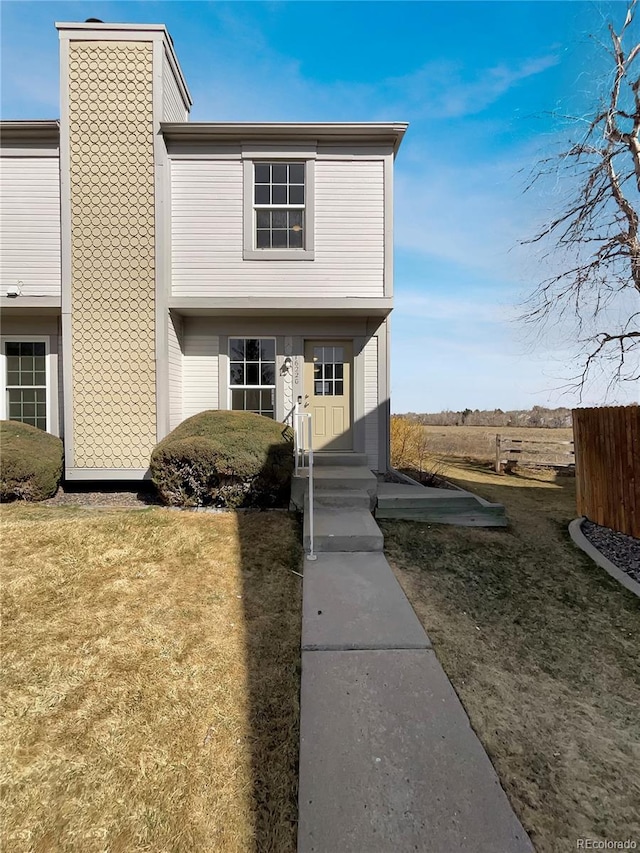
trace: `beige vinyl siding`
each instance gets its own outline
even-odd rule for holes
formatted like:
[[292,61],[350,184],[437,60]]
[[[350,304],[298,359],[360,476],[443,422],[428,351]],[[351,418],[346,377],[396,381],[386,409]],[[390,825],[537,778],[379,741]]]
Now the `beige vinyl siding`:
[[172,292],[174,296],[329,296],[382,297],[384,258],[384,193],[383,160],[317,160],[315,174],[315,261],[279,261],[243,260],[243,185],[241,160],[176,160],[172,162]]
[[188,120],[188,112],[184,104],[181,94],[166,53],[163,53],[162,78],[162,120],[166,121],[183,122]]
[[169,372],[169,408],[170,430],[174,429],[183,420],[182,409],[182,386],[183,358],[181,346],[183,334],[182,317],[170,315],[168,319],[168,350]]
[[209,324],[206,320],[201,321],[197,318],[184,318],[183,349],[184,353],[182,379],[183,394],[182,399],[182,412],[184,420],[204,410],[218,408],[218,371],[219,337],[210,333],[207,328]]
[[61,254],[59,164],[58,157],[6,157],[0,158],[0,233],[2,244],[0,256],[0,293],[6,295],[6,287],[21,282],[22,296],[36,296],[59,297],[61,292]]
[[371,337],[366,343],[364,353],[364,393],[365,431],[365,452],[367,456],[369,466],[374,470],[379,467],[378,454],[379,430],[378,391],[378,337]]

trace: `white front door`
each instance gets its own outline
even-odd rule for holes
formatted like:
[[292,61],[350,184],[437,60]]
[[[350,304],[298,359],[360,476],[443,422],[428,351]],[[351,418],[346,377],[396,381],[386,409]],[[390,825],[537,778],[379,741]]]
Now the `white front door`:
[[353,352],[352,341],[326,341],[305,341],[304,386],[304,411],[311,412],[313,427],[313,450],[341,451],[353,449],[352,429],[351,378],[352,374]]

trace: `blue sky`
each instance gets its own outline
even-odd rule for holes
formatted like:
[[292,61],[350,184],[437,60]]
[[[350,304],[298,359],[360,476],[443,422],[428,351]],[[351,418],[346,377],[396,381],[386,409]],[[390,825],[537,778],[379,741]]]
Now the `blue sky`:
[[[606,39],[606,19],[624,20],[625,2],[377,2],[4,2],[0,3],[2,118],[58,118],[58,41],[52,22],[97,17],[106,21],[161,22],[167,24],[194,100],[192,120],[334,121],[408,120],[410,127],[396,162],[395,275],[396,307],[392,316],[392,403],[393,411],[573,405],[577,396],[561,390],[574,369],[575,353],[566,327],[534,335],[516,320],[523,299],[544,270],[536,250],[519,246],[561,201],[561,190],[547,183],[548,193],[523,194],[528,172],[538,159],[568,136],[552,116],[553,111],[582,115],[600,88],[606,60],[597,39]],[[603,403],[605,383],[596,380],[584,395],[583,403]],[[636,388],[610,393],[609,402],[626,402],[638,397]]]

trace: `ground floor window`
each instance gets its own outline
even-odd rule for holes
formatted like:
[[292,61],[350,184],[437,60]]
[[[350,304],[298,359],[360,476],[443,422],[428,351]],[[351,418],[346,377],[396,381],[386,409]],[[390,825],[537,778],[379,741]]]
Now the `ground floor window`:
[[45,341],[3,340],[5,395],[5,410],[4,415],[7,419],[28,424],[47,431],[47,372],[46,368],[47,346]]
[[275,338],[229,338],[229,352],[230,374],[229,381],[232,409],[249,411],[273,418],[275,417],[275,381],[276,377],[275,358]]

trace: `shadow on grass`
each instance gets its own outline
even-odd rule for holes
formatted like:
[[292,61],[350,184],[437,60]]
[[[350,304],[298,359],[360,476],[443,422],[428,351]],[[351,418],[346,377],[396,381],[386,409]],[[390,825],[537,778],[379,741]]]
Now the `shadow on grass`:
[[[302,564],[301,532],[298,519],[281,506],[273,510],[283,524],[263,525],[264,512],[254,510],[238,511],[237,524],[240,548],[246,640],[246,660],[248,675],[248,713],[250,728],[255,853],[296,853],[299,728],[300,655],[302,580],[299,574]],[[271,448],[264,469],[266,475],[274,464],[280,464],[282,447]],[[288,502],[288,491],[277,502]]]

